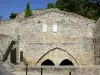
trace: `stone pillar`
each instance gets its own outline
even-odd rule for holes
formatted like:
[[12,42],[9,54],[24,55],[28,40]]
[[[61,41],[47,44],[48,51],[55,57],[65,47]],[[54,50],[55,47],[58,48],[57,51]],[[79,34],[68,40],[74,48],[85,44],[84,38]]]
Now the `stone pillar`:
[[20,63],[20,54],[19,47],[19,43],[20,42],[16,41],[16,52],[17,50],[16,54],[17,52],[16,57],[17,63]]
[[8,57],[7,61],[10,62],[11,55],[11,51],[8,56]]
[[3,58],[3,54],[1,50],[0,52],[0,62],[2,62]]

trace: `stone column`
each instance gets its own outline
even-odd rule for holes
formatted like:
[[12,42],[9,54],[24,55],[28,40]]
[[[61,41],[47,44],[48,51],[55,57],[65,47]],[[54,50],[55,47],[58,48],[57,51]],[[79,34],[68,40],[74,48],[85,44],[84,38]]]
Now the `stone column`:
[[16,41],[16,52],[17,50],[16,55],[16,59],[17,63],[20,63],[20,54],[19,47],[19,43],[20,42]]
[[3,58],[3,53],[4,52],[0,51],[0,62],[2,62]]
[[12,61],[10,61],[11,55],[11,51],[8,56],[8,57],[7,61],[10,62]]

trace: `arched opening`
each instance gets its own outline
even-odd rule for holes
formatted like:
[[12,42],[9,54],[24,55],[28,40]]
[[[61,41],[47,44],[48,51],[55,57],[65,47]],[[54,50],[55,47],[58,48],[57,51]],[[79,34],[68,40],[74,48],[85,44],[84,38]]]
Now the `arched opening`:
[[[70,60],[67,59],[63,60],[60,64],[60,66],[73,66],[73,64]],[[69,75],[71,75],[71,72],[69,72]]]
[[[76,59],[66,50],[64,50],[58,47],[56,47],[50,50],[44,54],[37,60],[36,65],[41,66],[41,63],[46,59],[51,59],[56,63],[54,64],[59,65],[58,60],[59,61],[61,61],[63,59],[69,59],[73,62],[74,65],[78,65],[78,63]],[[51,55],[55,55],[55,53],[57,53],[55,58],[54,56],[53,59]],[[58,58],[61,57],[62,59],[60,59]],[[56,61],[57,59],[58,61]],[[66,57],[67,58],[65,58],[65,57]]]
[[60,63],[60,66],[70,66],[74,64],[70,61],[71,60],[66,59],[64,60]]
[[48,60],[43,61],[41,65],[44,66],[54,66],[54,64],[51,60],[47,59]]

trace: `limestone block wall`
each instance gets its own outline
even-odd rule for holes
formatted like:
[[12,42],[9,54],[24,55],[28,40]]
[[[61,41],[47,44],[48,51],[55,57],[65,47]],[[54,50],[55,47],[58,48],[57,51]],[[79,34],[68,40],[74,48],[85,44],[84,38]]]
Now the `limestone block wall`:
[[[42,65],[42,70],[43,74],[47,74],[54,75],[55,73],[55,75],[59,74],[64,75],[100,75],[100,67],[98,66],[68,66],[60,67],[62,66],[56,67],[54,66],[50,67],[52,66],[46,67],[48,66],[43,67]],[[36,74],[40,74],[39,75],[41,74],[41,67],[39,67],[35,66],[37,67],[30,65],[28,67],[28,74],[34,74],[32,73]],[[17,73],[20,72],[26,72],[26,69],[25,65],[20,65],[20,67],[18,68],[16,67],[15,71],[13,72],[15,75],[17,71]],[[70,71],[71,74],[69,74]]]
[[[8,21],[2,21],[0,22],[0,54],[1,54],[1,58],[6,51],[10,44],[13,39],[13,41],[16,41],[16,46],[14,48],[16,48],[17,49],[17,58],[19,60],[19,51],[18,50],[19,48],[18,48],[18,26],[19,26],[19,23],[18,20],[8,20]],[[8,60],[10,59],[10,53],[8,58]],[[2,58],[1,59],[2,59]]]
[[0,34],[8,35],[12,37],[12,38],[16,36],[17,36],[18,31],[18,27],[19,23],[17,20],[9,20],[7,21],[1,21],[0,26]]
[[99,19],[96,23],[96,25],[93,30],[94,38],[94,42],[95,48],[94,46],[95,49],[95,53],[94,51],[95,57],[95,64],[98,65],[100,64],[100,17]]
[[3,56],[3,55],[6,51],[11,41],[11,37],[6,35],[0,35],[0,62],[2,60]]
[[[38,10],[33,10],[32,12],[33,16],[40,15],[38,14],[44,13],[51,10],[58,10],[56,9],[36,9]],[[25,13],[25,11],[23,11],[17,14],[16,19],[24,19]]]
[[[63,50],[64,50],[76,60],[78,64],[76,65],[94,65],[94,50],[93,37],[92,28],[94,27],[95,23],[94,21],[83,17],[75,14],[69,13],[59,13],[51,11],[51,12],[46,13],[33,18],[23,19],[25,20],[20,21],[19,32],[19,38],[20,36],[19,45],[19,50],[24,52],[24,56],[30,64],[36,65],[37,61],[41,58],[41,62],[42,60],[41,56],[45,58],[42,58],[46,60],[47,58],[53,60],[54,57],[50,54],[45,55],[46,53],[50,53],[49,51],[56,48]],[[57,32],[53,32],[52,29],[53,24],[57,24],[58,25],[58,29]],[[42,27],[44,23],[47,24],[47,32],[43,32],[43,31]],[[59,54],[60,56],[60,53],[59,52],[57,55],[56,51],[54,49],[54,53],[56,53],[56,55],[54,56],[58,57],[58,55]],[[63,60],[61,57],[56,60],[59,61]],[[59,65],[57,62],[57,66]],[[65,55],[62,56],[65,57]]]
[[[18,19],[6,21],[2,21],[0,24],[0,32],[1,42],[6,43],[5,41],[9,42],[9,40],[11,40],[12,39],[17,41],[17,55],[18,61],[20,56],[20,51],[22,51],[24,52],[24,56],[30,64],[37,65],[41,65],[42,62],[48,58],[49,59],[53,61],[56,65],[57,66],[59,66],[59,63],[65,59],[65,58],[71,60],[74,64],[75,65],[94,65],[94,60],[95,59],[96,62],[99,57],[99,53],[98,53],[99,47],[100,46],[95,44],[99,44],[97,40],[97,42],[93,42],[98,39],[95,39],[94,41],[94,36],[97,37],[99,33],[99,29],[98,24],[96,27],[95,25],[95,21],[83,17],[76,14],[65,12],[57,10],[52,10],[47,10],[46,11],[42,10],[36,15],[33,16],[26,19],[18,20]],[[47,26],[47,32],[43,32],[43,25],[46,24]],[[53,32],[53,25],[56,24],[57,26],[57,32]],[[3,49],[3,47],[1,47],[0,51],[4,50]],[[10,39],[8,38],[9,35],[12,38]],[[7,45],[6,44],[4,48],[6,48]],[[4,36],[5,35],[7,35],[7,37]],[[94,58],[94,54],[95,54],[95,58]],[[3,37],[2,38],[2,33],[3,35]],[[2,40],[7,39],[4,41]],[[55,58],[53,57],[54,55],[55,57]],[[95,52],[94,50],[95,48]],[[97,52],[98,54],[96,54]]]

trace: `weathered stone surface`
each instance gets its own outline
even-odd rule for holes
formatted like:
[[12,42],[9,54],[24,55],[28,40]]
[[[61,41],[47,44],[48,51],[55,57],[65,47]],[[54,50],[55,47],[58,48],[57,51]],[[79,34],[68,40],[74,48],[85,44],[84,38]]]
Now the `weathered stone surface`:
[[7,65],[4,67],[3,64],[0,63],[0,75],[16,75],[8,71],[12,69],[8,68],[10,69],[6,69]]
[[94,41],[94,46],[95,52],[94,50],[95,60],[95,64],[100,65],[100,17],[96,23],[96,25],[93,29]]
[[[66,66],[62,67],[42,67],[42,74],[45,75],[100,75],[100,67],[88,66],[80,66],[82,67],[76,66],[78,67],[74,66],[73,67],[71,66],[64,67]],[[31,75],[36,75],[34,74],[40,75],[41,73],[41,67],[28,67],[28,74]],[[21,70],[18,71],[17,69],[14,73],[20,75],[24,73],[25,73],[25,69]],[[21,74],[18,74],[19,73]],[[70,73],[72,74],[69,74]]]
[[[96,30],[98,25],[97,26],[94,20],[92,20],[88,19],[76,14],[71,13],[57,10],[53,9],[49,9],[45,11],[44,10],[40,10],[43,11],[38,14],[28,18],[24,19],[18,19],[11,21],[5,22],[1,22],[0,29],[0,34],[9,35],[13,40],[17,40],[17,58],[19,61],[20,51],[23,51],[24,57],[28,62],[29,64],[36,65],[41,65],[41,64],[44,60],[48,59],[52,60],[58,67],[62,60],[67,59],[71,60],[74,64],[75,65],[94,65],[95,57],[98,53],[95,51],[99,49],[98,48],[96,44],[96,42],[94,42],[94,38],[98,35]],[[57,32],[53,32],[53,24],[57,24]],[[43,32],[43,28],[44,22],[47,26],[47,32]],[[99,26],[98,28],[100,28]],[[1,52],[1,48],[0,50]],[[2,39],[1,40],[2,42]]]
[[[44,54],[57,47],[58,48],[62,48],[60,49],[64,50],[73,56],[78,63],[76,64],[83,65],[93,65],[94,63],[94,49],[92,48],[93,44],[93,35],[91,27],[95,25],[95,22],[93,25],[93,21],[90,21],[85,18],[81,17],[80,18],[74,15],[68,14],[65,15],[61,13],[53,12],[49,12],[43,15],[38,16],[34,18],[27,19],[27,25],[26,22],[23,20],[21,23],[22,25],[19,30],[20,38],[20,43],[19,43],[21,47],[18,48],[23,51],[24,49],[25,53],[24,51],[25,56],[28,61],[33,62],[33,66],[39,59],[39,58],[43,56]],[[59,53],[55,52],[57,50],[54,50],[55,55],[56,55],[55,57],[51,57],[54,56],[54,55],[48,53],[46,57],[44,55],[43,60],[46,60],[47,58],[53,61],[53,62],[58,61],[56,62],[61,62],[63,57],[66,57],[67,60],[67,58],[63,53],[63,55],[61,54],[62,57],[58,57],[56,56],[59,56],[61,52],[58,50]],[[42,26],[45,20],[48,29],[47,32],[43,33],[42,28]],[[58,26],[58,30],[55,34],[52,30],[52,26],[55,22]],[[41,23],[38,23],[38,21],[41,21]],[[39,63],[41,64],[43,61]],[[64,61],[65,58],[63,58]],[[59,65],[58,63],[57,67]],[[56,57],[57,57],[58,58],[54,58]],[[30,26],[29,24],[30,22]]]

